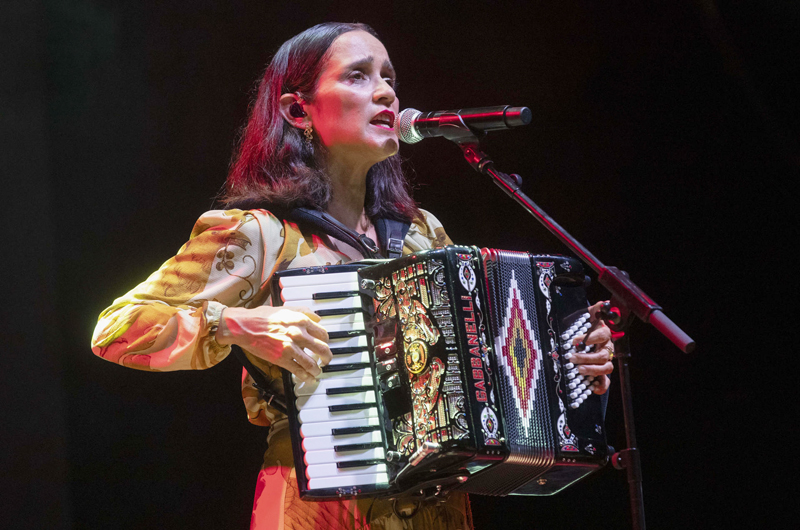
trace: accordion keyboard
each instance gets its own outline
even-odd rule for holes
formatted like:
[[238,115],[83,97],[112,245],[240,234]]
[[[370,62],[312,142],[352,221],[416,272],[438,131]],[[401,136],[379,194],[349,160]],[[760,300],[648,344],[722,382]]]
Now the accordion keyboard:
[[367,484],[387,484],[389,479],[386,467],[384,435],[379,421],[375,379],[368,344],[365,316],[359,294],[357,271],[314,275],[288,276],[280,278],[280,296],[285,306],[306,306],[321,317],[320,323],[329,334],[329,343],[333,356],[332,361],[322,368],[322,373],[313,383],[298,381],[292,376],[305,470],[309,490],[349,488]]
[[[593,384],[595,380],[594,376],[585,375],[579,374],[577,368],[570,360],[573,354],[577,352],[577,348],[571,343],[576,337],[587,333],[591,326],[589,321],[590,317],[588,312],[581,315],[561,336],[562,344],[565,348],[564,358],[566,362],[565,367],[568,381],[566,385],[569,392],[567,398],[570,408],[575,409],[579,407],[592,393]],[[592,346],[585,346],[581,353],[588,353],[593,351]]]

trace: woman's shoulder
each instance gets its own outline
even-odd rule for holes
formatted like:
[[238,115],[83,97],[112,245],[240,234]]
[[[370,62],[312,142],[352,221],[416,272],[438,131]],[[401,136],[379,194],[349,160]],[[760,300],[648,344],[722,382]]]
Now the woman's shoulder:
[[406,247],[410,247],[412,251],[441,247],[453,244],[439,219],[432,213],[424,209],[420,209],[424,220],[415,222],[410,226],[406,241]]
[[209,231],[229,230],[242,231],[251,231],[255,229],[262,230],[272,228],[280,228],[283,224],[277,217],[267,210],[259,209],[216,209],[207,211],[200,215],[193,228],[191,236],[193,237]]

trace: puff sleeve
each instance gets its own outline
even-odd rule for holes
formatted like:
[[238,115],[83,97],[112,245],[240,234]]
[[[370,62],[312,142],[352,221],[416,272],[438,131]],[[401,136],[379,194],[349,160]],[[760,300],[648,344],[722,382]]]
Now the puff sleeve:
[[272,214],[256,215],[248,211],[234,210],[218,211],[204,213],[194,226],[189,240],[179,251],[148,278],[101,313],[92,340],[92,351],[100,357],[127,367],[150,371],[169,371],[187,369],[205,369],[222,361],[230,352],[230,348],[219,345],[213,337],[223,309],[228,306],[250,307],[263,304],[265,296],[264,290],[280,249],[282,224]]

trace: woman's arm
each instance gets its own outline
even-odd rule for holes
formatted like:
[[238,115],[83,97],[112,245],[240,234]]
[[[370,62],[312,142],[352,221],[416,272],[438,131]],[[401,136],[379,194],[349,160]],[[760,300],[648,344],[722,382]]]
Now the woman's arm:
[[[278,307],[262,306],[253,309],[231,307],[225,309],[216,334],[217,342],[224,345],[236,344],[260,358],[288,370],[302,380],[311,381],[321,374],[320,364],[328,364],[333,356],[328,345],[328,332],[318,323],[321,318],[308,308],[302,307]],[[311,356],[308,352],[316,355],[318,359]]]
[[[93,352],[106,360],[134,368],[153,371],[167,371],[185,369],[205,369],[218,363],[228,355],[231,347],[217,343],[215,334],[224,308],[263,304],[266,295],[263,291],[265,276],[271,272],[271,264],[264,261],[274,260],[279,248],[266,248],[265,239],[274,239],[279,247],[281,223],[272,217],[261,223],[249,212],[231,210],[206,212],[196,223],[189,240],[174,257],[166,262],[146,280],[115,302],[100,315],[92,340]],[[277,233],[275,238],[269,237],[272,232]]]
[[121,298],[101,314],[93,339],[93,351],[100,357],[133,368],[155,371],[209,368],[228,356],[232,344],[238,345],[252,355],[288,370],[304,380],[312,379],[320,374],[319,364],[327,364],[331,358],[327,333],[318,323],[319,317],[306,308],[274,307],[264,305],[269,294],[269,278],[283,242],[281,222],[266,212],[258,213],[231,210],[207,212],[196,224],[190,239],[178,253],[141,284]]

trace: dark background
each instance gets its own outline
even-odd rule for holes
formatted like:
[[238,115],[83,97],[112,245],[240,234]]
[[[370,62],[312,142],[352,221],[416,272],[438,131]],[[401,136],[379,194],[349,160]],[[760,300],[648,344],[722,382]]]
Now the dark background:
[[[798,55],[800,16],[795,1],[510,2],[458,3],[391,2],[314,4],[306,2],[17,0],[4,3],[0,34],[0,125],[6,243],[3,280],[10,298],[4,302],[0,442],[0,526],[10,528],[247,528],[265,431],[248,424],[239,394],[240,369],[232,359],[204,372],[153,374],[124,369],[93,357],[88,343],[99,312],[155,269],[184,243],[197,216],[213,205],[257,78],[280,43],[321,21],[362,21],[380,33],[399,73],[401,106],[427,110],[502,104],[529,105],[535,117],[530,127],[491,135],[484,145],[501,169],[525,176],[524,191],[607,264],[623,267],[698,342],[697,352],[686,356],[643,323],[632,328],[634,402],[644,470],[646,515],[651,528],[768,527],[786,514],[797,444],[790,413],[796,368],[791,351],[795,309],[781,306],[796,297],[792,255],[781,250],[797,241],[795,184],[798,171]],[[411,161],[419,204],[435,212],[455,242],[518,250],[565,252],[563,247],[486,179],[471,171],[454,145],[435,138],[400,150]],[[477,529],[625,528],[629,525],[625,477],[610,467],[553,498],[471,498]],[[617,383],[611,395],[607,424],[612,445],[625,447]],[[591,298],[606,297],[595,284]]]

